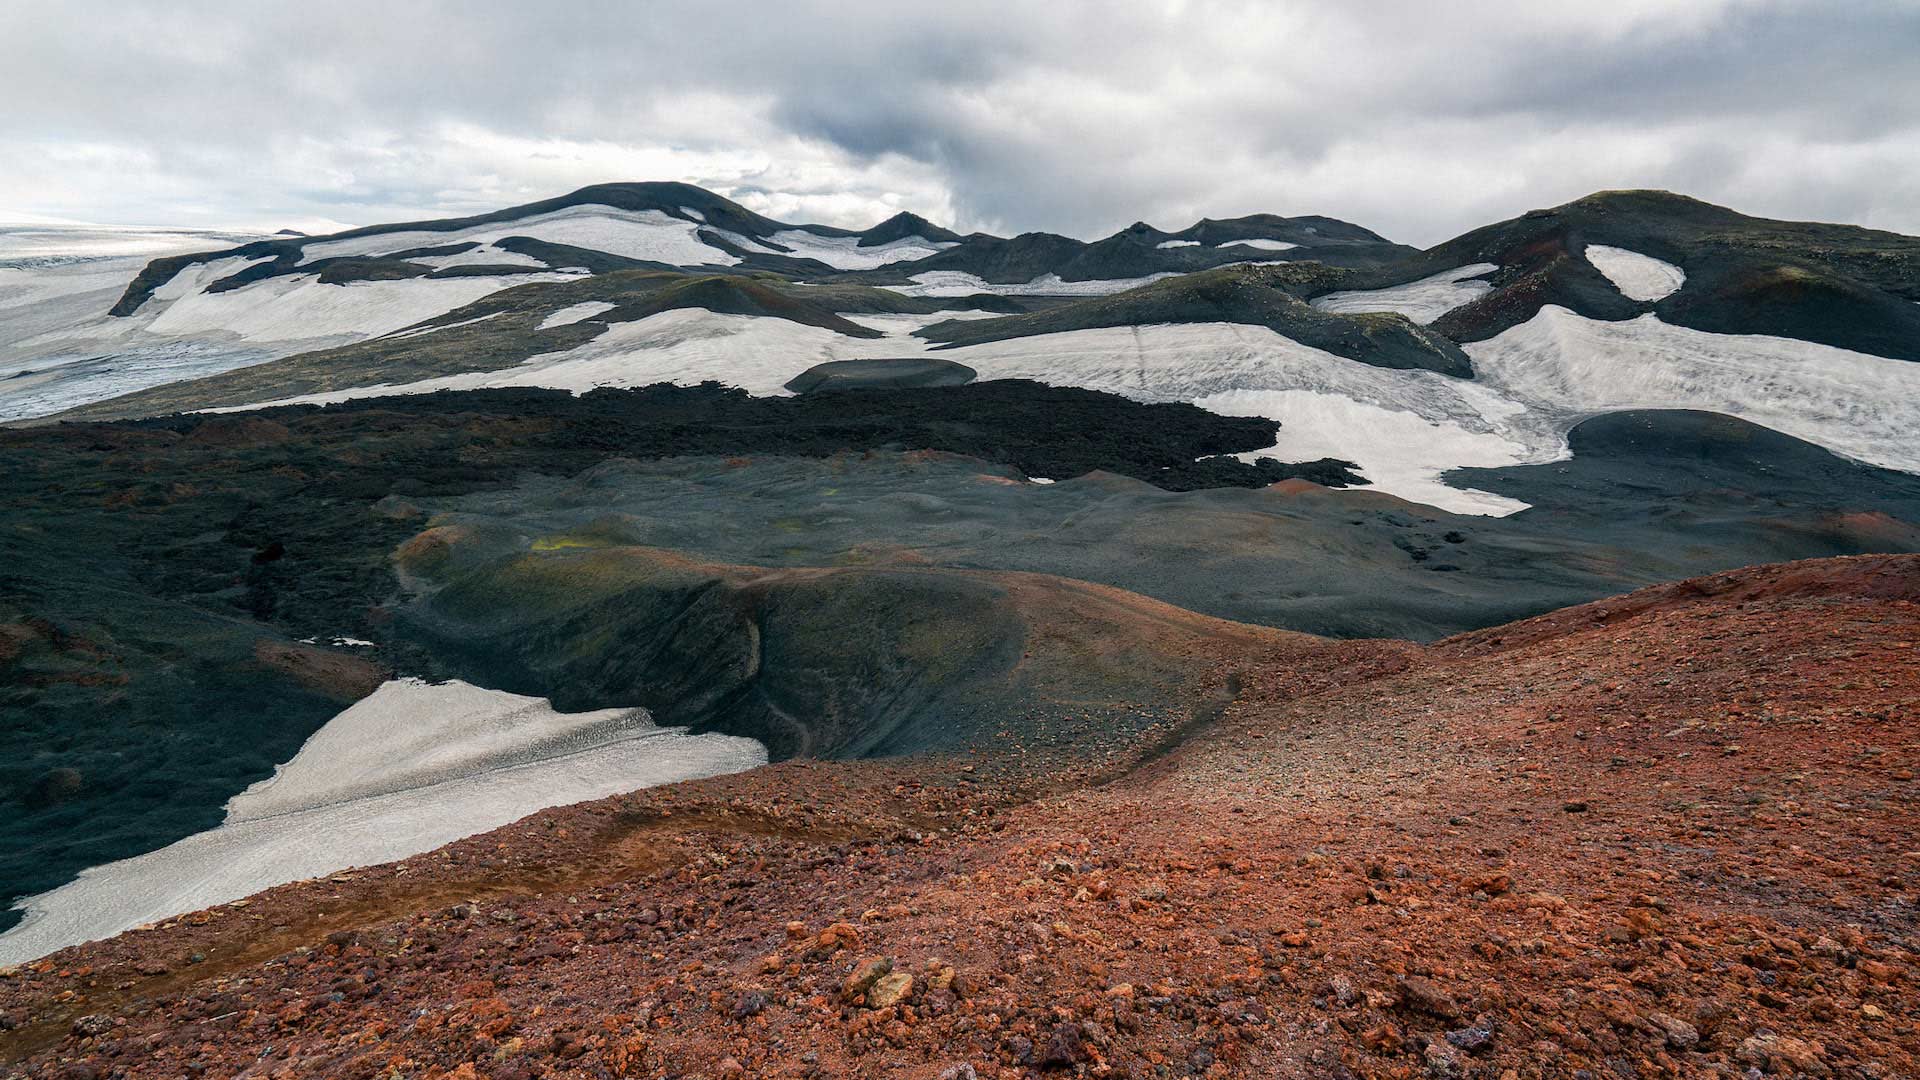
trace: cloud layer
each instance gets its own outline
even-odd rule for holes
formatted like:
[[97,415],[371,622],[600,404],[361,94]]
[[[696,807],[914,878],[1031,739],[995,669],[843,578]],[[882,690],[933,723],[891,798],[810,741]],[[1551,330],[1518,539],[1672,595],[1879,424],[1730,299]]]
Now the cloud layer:
[[863,227],[902,207],[958,228],[1102,235],[1137,219],[1178,229],[1201,215],[1329,213],[1423,246],[1496,218],[1610,187],[1666,187],[1769,216],[1842,220],[1920,234],[1920,7],[1905,2],[1805,3],[1782,0],[1615,0],[1611,3],[1189,2],[922,5],[854,2],[751,5],[580,0],[562,6],[467,0],[289,5],[73,1],[0,7],[0,210],[113,222],[319,227],[488,209],[611,179],[681,179],[711,187],[775,217]]

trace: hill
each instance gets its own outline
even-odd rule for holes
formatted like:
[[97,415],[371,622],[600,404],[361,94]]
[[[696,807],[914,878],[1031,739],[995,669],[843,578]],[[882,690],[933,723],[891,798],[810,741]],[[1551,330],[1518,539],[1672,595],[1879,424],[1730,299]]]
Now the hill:
[[[1687,197],[1659,191],[1603,192],[1476,230],[1430,249],[1394,275],[1404,280],[1456,266],[1496,263],[1492,292],[1445,315],[1434,328],[1460,341],[1481,340],[1530,319],[1543,305],[1554,304],[1596,319],[1623,319],[1650,312],[1675,325],[1718,333],[1779,335],[1907,361],[1920,355],[1920,239],[1855,226],[1781,221],[1753,217]],[[1676,288],[1634,296],[1613,281],[1604,267],[1611,251],[1659,263],[1677,270]]]
[[1920,963],[1904,926],[1903,811],[1916,669],[1900,655],[1916,631],[1917,568],[1910,557],[1766,567],[1643,592],[1422,648],[1293,638],[1218,641],[1187,655],[1226,703],[1177,731],[1087,756],[1015,753],[786,765],[563,808],[405,862],[299,884],[30,965],[0,983],[0,1055],[30,1073],[111,1065],[133,1076],[170,1075],[191,1060],[217,1071],[269,1065],[352,1076],[399,1056],[449,1075],[699,1068],[721,1075],[777,1075],[911,1061],[925,1076],[1090,1069],[1235,1075],[1470,1075],[1479,1071],[1902,1074],[1920,1062],[1898,1019]]

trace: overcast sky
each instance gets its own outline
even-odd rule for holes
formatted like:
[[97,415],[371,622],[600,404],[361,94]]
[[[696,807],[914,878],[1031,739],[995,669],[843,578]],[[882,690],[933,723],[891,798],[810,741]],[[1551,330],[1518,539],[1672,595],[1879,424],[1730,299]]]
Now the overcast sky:
[[963,230],[1053,230],[1091,239],[1141,218],[1164,228],[1249,212],[1333,214],[1423,246],[1483,223],[1608,187],[1665,187],[1768,216],[1847,221],[1920,234],[1920,2],[1738,0],[1205,2],[829,3],[411,1],[62,3],[0,5],[0,213],[105,222],[316,228],[492,209],[607,180],[676,179],[702,184],[777,218],[863,227],[902,207]]

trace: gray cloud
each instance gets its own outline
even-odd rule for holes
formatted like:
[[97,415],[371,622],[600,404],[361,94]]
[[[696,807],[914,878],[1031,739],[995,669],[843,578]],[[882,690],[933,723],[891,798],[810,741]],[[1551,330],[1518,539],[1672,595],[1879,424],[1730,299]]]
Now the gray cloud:
[[1920,233],[1920,9],[1897,0],[1839,5],[1788,0],[1617,0],[1613,3],[1233,2],[910,5],[856,2],[743,5],[598,0],[554,6],[470,0],[288,5],[135,2],[0,6],[0,209],[102,221],[316,226],[328,221],[355,224],[498,206],[608,179],[683,179],[717,188],[775,216],[861,226],[903,207],[958,227],[1101,234],[1141,218],[1172,229],[1198,218],[1260,211],[1334,214],[1421,245],[1514,213],[1608,187],[1667,186],[1755,213],[1848,221]]

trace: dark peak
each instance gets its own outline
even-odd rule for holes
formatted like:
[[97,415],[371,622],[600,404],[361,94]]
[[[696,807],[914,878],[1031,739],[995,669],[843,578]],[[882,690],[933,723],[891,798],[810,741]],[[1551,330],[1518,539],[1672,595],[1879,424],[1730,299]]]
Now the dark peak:
[[1239,239],[1256,238],[1279,240],[1310,247],[1332,244],[1386,244],[1391,242],[1374,232],[1344,220],[1318,215],[1307,215],[1292,217],[1267,213],[1257,213],[1222,219],[1204,218],[1173,236],[1210,243],[1228,242]]
[[1084,246],[1081,241],[1059,234],[1041,231],[1019,233],[1008,242],[1029,245],[1059,245]]
[[1144,244],[1149,246],[1170,235],[1143,221],[1137,221],[1115,233],[1100,240],[1094,241],[1095,246],[1105,246],[1119,244],[1139,245]]
[[1577,216],[1602,215],[1679,219],[1696,222],[1729,222],[1747,220],[1746,216],[1728,208],[1674,192],[1654,189],[1601,190],[1552,209],[1528,212],[1527,218],[1550,215]]
[[1715,205],[1690,196],[1662,189],[1608,189],[1594,192],[1574,201],[1571,205],[1581,204],[1604,205],[1651,205],[1700,206],[1711,207]]
[[751,215],[745,208],[732,200],[696,185],[674,181],[648,181],[644,182],[620,182],[589,185],[552,201],[573,205],[592,203],[602,203],[626,209],[657,209],[678,215],[683,208],[689,208],[704,214],[718,214],[729,217]]
[[641,182],[613,182],[589,185],[562,197],[563,201],[571,203],[587,203],[606,198],[615,198],[625,202],[652,202],[663,207],[693,206],[698,209],[705,205],[734,204],[720,196],[696,185],[673,181],[645,181]]
[[1199,224],[1258,226],[1288,226],[1296,223],[1296,219],[1268,213],[1257,213],[1224,219],[1203,219]]
[[962,239],[958,234],[933,224],[919,215],[906,211],[901,211],[881,223],[859,234],[861,238],[859,246],[865,247],[876,246],[913,236],[936,242],[957,242]]

